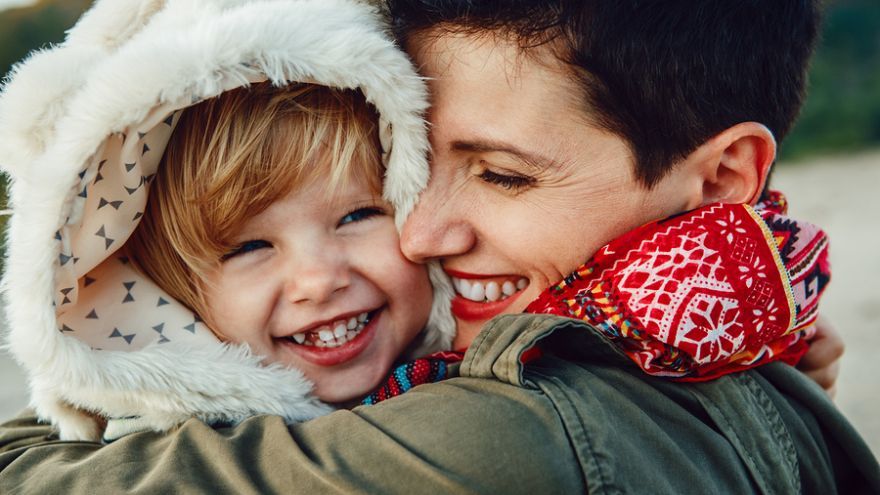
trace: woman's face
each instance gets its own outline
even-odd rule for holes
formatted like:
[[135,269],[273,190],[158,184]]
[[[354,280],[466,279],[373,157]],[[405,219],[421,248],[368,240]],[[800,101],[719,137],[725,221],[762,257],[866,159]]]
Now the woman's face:
[[675,170],[650,191],[635,180],[632,154],[624,140],[592,124],[589,108],[583,103],[579,89],[548,50],[538,49],[523,56],[515,45],[500,39],[477,39],[456,35],[427,36],[416,37],[408,48],[429,81],[434,105],[430,112],[432,153],[431,180],[402,232],[402,251],[412,260],[440,259],[456,288],[453,310],[459,328],[455,348],[467,347],[484,323],[498,314],[520,312],[545,289],[577,268],[610,240],[646,222],[693,207],[693,192],[701,186]]

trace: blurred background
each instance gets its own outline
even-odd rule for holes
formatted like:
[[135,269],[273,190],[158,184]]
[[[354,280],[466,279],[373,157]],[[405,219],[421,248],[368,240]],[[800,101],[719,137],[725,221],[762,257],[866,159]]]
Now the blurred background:
[[[838,327],[847,344],[835,401],[866,439],[876,455],[880,456],[880,367],[873,369],[880,350],[880,3],[876,0],[839,0],[828,2],[823,36],[811,68],[809,96],[797,126],[781,146],[779,163],[773,177],[773,186],[785,192],[790,199],[792,216],[819,224],[829,233],[832,243],[833,278],[824,300],[822,312]],[[91,0],[0,0],[0,74],[5,74],[29,52],[62,41],[65,31],[90,4]],[[13,361],[0,350],[0,421],[21,410],[27,403],[23,376]],[[0,210],[5,208],[5,190],[0,189]]]

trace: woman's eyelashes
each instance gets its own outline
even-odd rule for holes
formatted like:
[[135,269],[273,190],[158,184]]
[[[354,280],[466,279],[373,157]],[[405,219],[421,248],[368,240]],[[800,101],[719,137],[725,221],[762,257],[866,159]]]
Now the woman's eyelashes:
[[374,217],[384,215],[385,213],[384,209],[376,206],[372,206],[368,207],[364,207],[358,208],[348,213],[341,218],[338,224],[338,227],[348,224],[362,221]]
[[488,169],[483,169],[479,176],[480,179],[487,183],[499,186],[512,191],[519,191],[535,184],[536,178],[515,174],[503,174],[492,171]]
[[245,254],[264,248],[272,247],[270,242],[263,240],[250,240],[242,243],[233,248],[232,250],[221,257],[221,262],[237,256]]

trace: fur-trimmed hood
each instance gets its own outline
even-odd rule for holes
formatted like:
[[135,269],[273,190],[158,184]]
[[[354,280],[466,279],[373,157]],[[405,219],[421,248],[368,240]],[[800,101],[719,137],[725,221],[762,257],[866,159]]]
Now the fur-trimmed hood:
[[[94,439],[100,437],[94,415],[113,418],[139,416],[144,427],[163,431],[194,415],[207,421],[235,422],[256,414],[277,414],[291,421],[309,419],[329,409],[308,394],[311,386],[298,370],[263,364],[245,347],[221,343],[193,313],[135,270],[119,252],[144,212],[152,177],[183,108],[231,89],[267,79],[273,83],[310,82],[341,88],[359,88],[380,113],[380,132],[387,169],[384,194],[396,208],[398,226],[409,213],[428,178],[426,130],[422,115],[427,105],[425,87],[406,56],[391,41],[379,12],[367,3],[345,0],[99,0],[70,32],[64,44],[35,54],[15,68],[0,97],[0,164],[11,178],[10,203],[14,211],[8,231],[8,256],[4,281],[9,334],[6,345],[28,374],[32,403],[39,415],[58,425],[63,439]],[[437,267],[431,268],[436,298],[423,348],[436,349],[450,344],[454,324],[447,306],[452,291]]]

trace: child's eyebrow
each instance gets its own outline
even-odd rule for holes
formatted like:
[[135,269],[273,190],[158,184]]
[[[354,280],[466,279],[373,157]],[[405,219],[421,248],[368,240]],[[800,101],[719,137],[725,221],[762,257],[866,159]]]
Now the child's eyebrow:
[[456,140],[451,143],[451,147],[452,151],[483,153],[493,152],[504,153],[512,156],[529,167],[539,171],[543,171],[549,168],[555,168],[559,167],[559,163],[552,159],[542,155],[524,150],[508,143],[486,139],[477,139],[475,140]]

